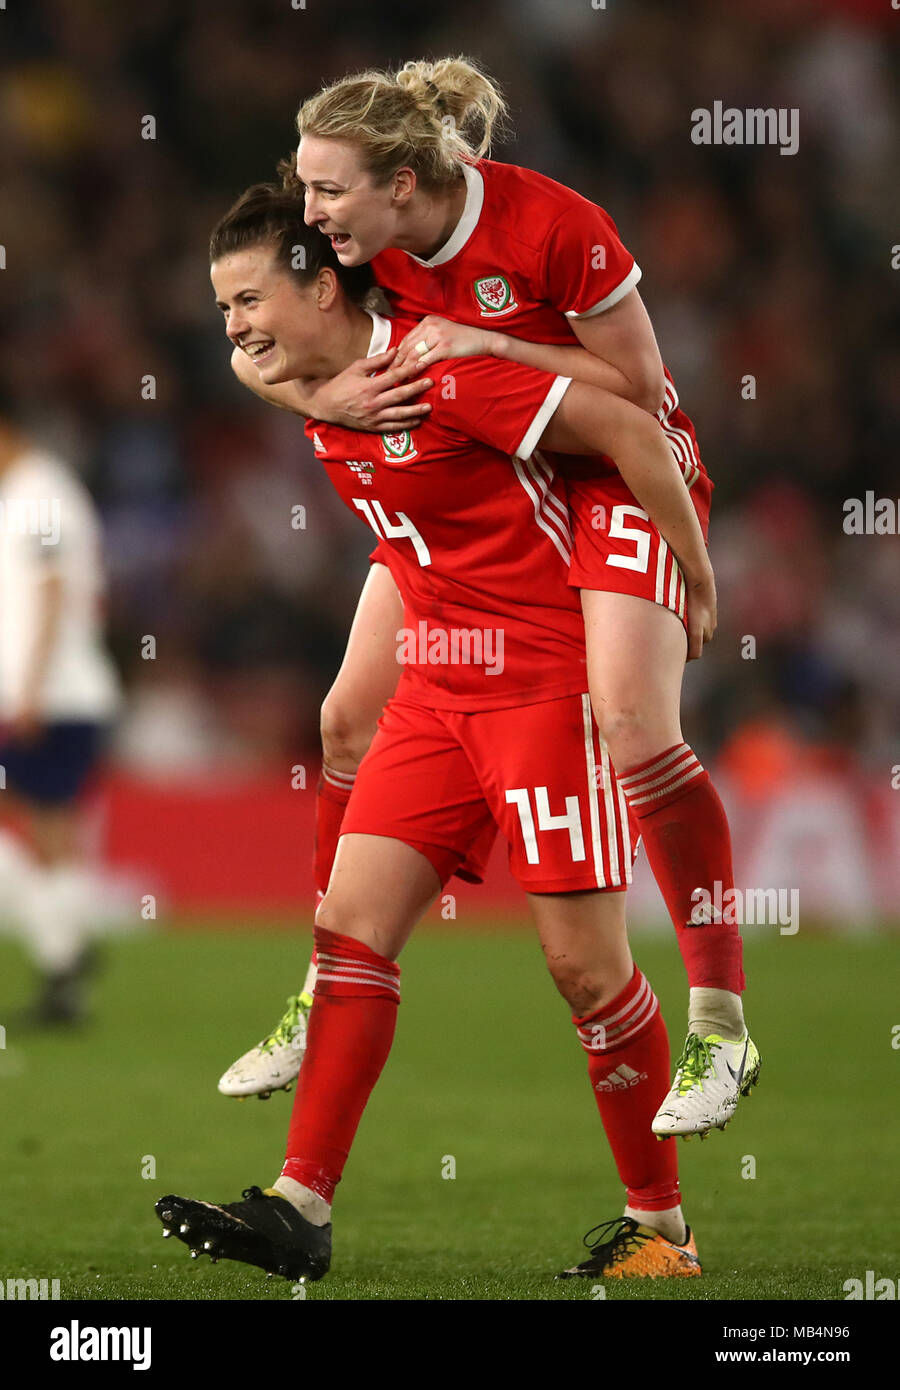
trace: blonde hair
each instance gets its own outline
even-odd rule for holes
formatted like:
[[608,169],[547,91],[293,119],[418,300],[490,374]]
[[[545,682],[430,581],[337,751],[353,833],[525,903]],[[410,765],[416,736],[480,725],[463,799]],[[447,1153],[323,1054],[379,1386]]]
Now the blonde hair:
[[402,167],[411,167],[424,188],[437,189],[459,178],[462,164],[470,164],[489,152],[493,133],[502,131],[509,108],[497,85],[471,60],[462,56],[431,61],[411,61],[395,72],[370,70],[339,80],[302,104],[296,122],[299,135],[346,140],[360,148],[366,168],[377,184],[384,184]]

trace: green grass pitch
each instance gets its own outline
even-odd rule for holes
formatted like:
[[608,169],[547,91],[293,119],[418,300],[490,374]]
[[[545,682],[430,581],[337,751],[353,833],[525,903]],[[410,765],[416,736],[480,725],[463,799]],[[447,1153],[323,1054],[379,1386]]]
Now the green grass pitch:
[[[17,946],[0,944],[0,1019],[8,1029],[0,1060],[0,1157],[4,1194],[0,1231],[0,1278],[59,1278],[62,1299],[291,1300],[293,1285],[230,1262],[191,1261],[182,1243],[163,1240],[152,1202],[169,1191],[229,1202],[248,1184],[270,1185],[280,1168],[291,1097],[278,1093],[267,1102],[225,1100],[214,1089],[220,1072],[278,1018],[285,995],[303,980],[308,936],[261,930],[253,933],[179,930],[109,944],[93,1022],[78,1032],[19,1035],[11,1019],[30,989],[30,973]],[[590,1281],[553,1282],[556,1270],[581,1258],[580,1237],[590,1226],[620,1214],[623,1199],[565,1006],[555,993],[532,932],[427,928],[412,940],[403,956],[403,998],[394,1050],[370,1104],[337,1197],[333,1273],[307,1291],[308,1299],[585,1300],[594,1296]],[[607,1299],[842,1299],[845,1278],[900,1274],[884,1206],[896,1191],[898,1051],[891,1030],[899,1022],[894,939],[767,936],[747,929],[748,1019],[763,1056],[762,1082],[726,1132],[680,1146],[682,1189],[705,1269],[702,1280],[608,1282]],[[637,936],[634,952],[660,995],[676,1053],[682,1040],[686,987],[674,940]]]

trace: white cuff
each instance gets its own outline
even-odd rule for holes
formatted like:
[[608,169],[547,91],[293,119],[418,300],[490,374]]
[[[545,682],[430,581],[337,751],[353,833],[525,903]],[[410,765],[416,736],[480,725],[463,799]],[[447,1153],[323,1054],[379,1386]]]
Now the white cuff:
[[571,319],[585,319],[605,311],[612,307],[634,288],[643,274],[636,262],[629,273],[617,287],[606,297],[591,308],[583,312],[567,311],[565,316]]
[[515,452],[514,456],[526,460],[530,458],[539,442],[549,421],[555,412],[560,401],[571,383],[572,378],[557,376],[553,382],[544,400],[533,419],[527,431]]

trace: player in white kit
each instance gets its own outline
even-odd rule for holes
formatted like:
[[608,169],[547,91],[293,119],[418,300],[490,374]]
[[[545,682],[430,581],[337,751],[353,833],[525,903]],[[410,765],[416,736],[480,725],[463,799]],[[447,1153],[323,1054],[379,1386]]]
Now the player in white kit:
[[0,828],[0,919],[19,933],[41,976],[41,989],[30,1019],[38,1023],[76,1022],[84,1013],[83,987],[92,957],[91,942],[99,905],[96,883],[84,859],[79,798],[98,761],[104,737],[120,703],[119,678],[102,642],[103,579],[100,525],[88,491],[65,462],[40,448],[19,426],[7,404],[0,399],[0,822],[10,812],[27,831],[27,844]]

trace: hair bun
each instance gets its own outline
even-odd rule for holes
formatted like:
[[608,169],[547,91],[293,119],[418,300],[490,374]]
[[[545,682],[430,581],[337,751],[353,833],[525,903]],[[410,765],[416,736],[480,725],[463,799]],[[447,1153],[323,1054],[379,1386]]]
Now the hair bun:
[[361,151],[364,167],[378,185],[386,183],[399,168],[410,166],[423,186],[434,190],[461,178],[462,166],[488,154],[493,131],[502,131],[507,108],[501,91],[476,63],[460,55],[431,61],[411,59],[396,71],[367,70],[340,80],[303,103],[297,118],[298,134],[350,141]]

